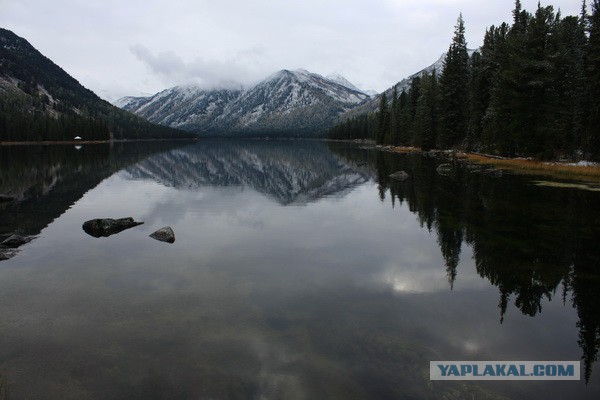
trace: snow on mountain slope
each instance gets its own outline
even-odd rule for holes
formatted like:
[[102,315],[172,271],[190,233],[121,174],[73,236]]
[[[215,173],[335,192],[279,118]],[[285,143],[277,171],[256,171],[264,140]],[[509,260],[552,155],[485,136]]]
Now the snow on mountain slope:
[[349,81],[344,77],[338,74],[333,74],[326,76],[326,79],[337,83],[343,86],[352,90],[364,92],[364,93],[369,94],[366,92],[361,90]]
[[333,124],[342,113],[369,99],[368,95],[356,89],[351,89],[352,83],[342,84],[338,82],[304,70],[281,70],[256,85],[245,90],[203,90],[195,86],[181,86],[168,89],[148,98],[122,98],[117,103],[123,108],[156,123],[199,133],[208,133],[212,135],[233,134],[276,134],[313,135],[318,132],[323,131]]

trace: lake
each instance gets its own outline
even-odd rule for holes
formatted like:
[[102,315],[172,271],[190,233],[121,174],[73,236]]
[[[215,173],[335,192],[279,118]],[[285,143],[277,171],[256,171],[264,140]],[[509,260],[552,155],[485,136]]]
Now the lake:
[[[0,146],[0,193],[14,197],[0,204],[0,241],[15,233],[35,238],[16,250],[0,249],[7,259],[0,262],[0,382],[9,388],[9,399],[502,399],[596,399],[600,394],[600,367],[596,361],[600,344],[600,192],[541,184],[542,178],[484,173],[458,161],[442,176],[435,168],[450,161],[425,155],[387,153],[350,144],[291,140],[204,140],[193,142],[140,142],[82,146]],[[581,381],[429,381],[429,364],[433,360],[581,360]],[[108,237],[93,238],[81,229],[87,219],[132,217],[145,223]],[[177,240],[171,245],[148,237],[163,226],[172,226]],[[403,182],[388,177],[399,169],[410,174]]]

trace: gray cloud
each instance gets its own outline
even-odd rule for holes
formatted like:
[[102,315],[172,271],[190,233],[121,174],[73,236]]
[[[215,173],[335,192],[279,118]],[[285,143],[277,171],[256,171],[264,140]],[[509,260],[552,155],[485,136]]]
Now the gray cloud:
[[190,62],[186,62],[173,51],[165,51],[154,54],[145,46],[137,44],[130,47],[130,52],[147,66],[151,73],[157,76],[167,86],[182,84],[194,83],[208,89],[238,87],[242,85],[248,85],[263,77],[262,71],[257,70],[257,58],[264,54],[264,50],[259,48],[245,49],[238,52],[233,56],[225,60],[207,60],[200,58],[196,58]]
[[[260,79],[280,69],[304,68],[323,75],[339,73],[361,88],[381,91],[435,61],[449,47],[457,15],[462,12],[466,22],[467,40],[470,47],[480,46],[486,27],[511,20],[512,0],[493,1],[463,0],[293,0],[284,1],[260,0],[154,0],[105,0],[101,3],[72,0],[57,2],[34,0],[0,1],[0,25],[22,36],[86,86],[106,98],[157,92],[169,86],[186,83],[195,83],[207,86],[227,85],[234,81],[246,84]],[[571,0],[544,0],[542,4],[552,4],[565,15],[578,14],[580,1]],[[521,0],[525,9],[534,11],[538,0]]]

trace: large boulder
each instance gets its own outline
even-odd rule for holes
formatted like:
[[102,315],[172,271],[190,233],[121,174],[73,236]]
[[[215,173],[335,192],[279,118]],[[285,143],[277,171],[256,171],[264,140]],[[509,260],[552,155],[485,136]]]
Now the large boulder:
[[133,227],[143,224],[143,222],[134,221],[132,217],[126,217],[128,218],[112,219],[107,218],[87,220],[82,227],[85,232],[90,235],[96,237],[107,237]]
[[9,237],[0,243],[2,245],[9,248],[16,248],[21,246],[22,245],[27,243],[33,239],[29,237],[25,237],[18,235],[14,234]]
[[174,243],[175,241],[175,236],[173,231],[171,227],[167,226],[162,228],[161,228],[149,235],[150,237],[155,239],[161,241],[169,243]]

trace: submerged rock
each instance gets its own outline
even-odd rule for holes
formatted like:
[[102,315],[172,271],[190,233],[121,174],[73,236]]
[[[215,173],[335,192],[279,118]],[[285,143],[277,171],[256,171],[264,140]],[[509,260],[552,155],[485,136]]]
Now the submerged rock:
[[173,231],[171,227],[167,226],[162,228],[161,228],[149,235],[152,238],[161,241],[170,243],[174,243],[175,241],[175,236]]
[[96,237],[107,237],[133,227],[143,224],[143,222],[134,221],[130,216],[126,218],[116,219],[111,219],[107,218],[103,219],[96,219],[85,221],[82,227],[87,234]]
[[448,175],[452,172],[452,168],[453,168],[451,164],[442,164],[438,166],[436,170],[437,172],[438,173],[442,175]]
[[405,171],[401,170],[402,171],[398,171],[389,175],[390,178],[398,180],[402,180],[400,181],[407,179],[409,176]]
[[16,248],[31,241],[33,239],[29,237],[24,237],[14,234],[16,235],[12,235],[6,239],[2,242],[0,244],[9,248]]

